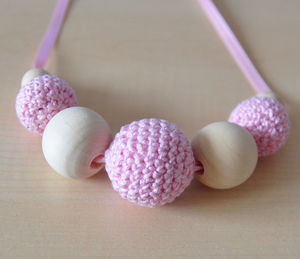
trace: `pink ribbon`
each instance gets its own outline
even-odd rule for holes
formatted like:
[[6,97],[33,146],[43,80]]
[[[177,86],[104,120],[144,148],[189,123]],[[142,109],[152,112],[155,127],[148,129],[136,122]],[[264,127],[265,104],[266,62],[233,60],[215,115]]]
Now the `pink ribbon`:
[[[203,9],[212,24],[239,67],[254,89],[257,93],[264,92],[271,92],[271,90],[259,73],[253,64],[245,51],[228,25],[214,4],[212,0],[197,0],[200,5]],[[34,60],[33,66],[36,68],[44,68],[52,50],[60,30],[69,5],[72,0],[58,0],[57,4],[47,31],[41,44],[37,54]]]
[[220,37],[243,73],[254,89],[257,93],[264,92],[270,92],[272,91],[261,76],[253,64],[245,51],[239,42],[227,23],[222,16],[214,4],[212,0],[198,0],[198,2],[201,6]]
[[33,67],[36,68],[44,68],[52,50],[57,38],[66,14],[69,5],[71,1],[69,0],[58,0],[55,10],[53,14],[49,25],[46,33],[42,41],[36,56],[33,63]]

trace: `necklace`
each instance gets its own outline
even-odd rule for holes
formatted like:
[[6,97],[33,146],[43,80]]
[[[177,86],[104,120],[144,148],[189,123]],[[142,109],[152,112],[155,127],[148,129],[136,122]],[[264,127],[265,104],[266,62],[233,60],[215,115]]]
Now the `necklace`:
[[26,72],[22,79],[21,88],[16,98],[16,111],[21,124],[30,131],[42,135],[42,149],[47,162],[58,174],[72,178],[84,178],[94,175],[104,166],[115,190],[124,198],[143,206],[155,207],[171,202],[184,191],[194,177],[207,186],[218,189],[226,189],[235,187],[246,181],[254,171],[259,157],[273,154],[285,144],[290,132],[290,122],[286,110],[260,75],[230,28],[211,0],[197,0],[243,73],[258,94],[242,102],[231,113],[228,120],[209,124],[200,130],[191,141],[185,135],[175,124],[162,119],[149,118],[136,121],[122,127],[113,139],[109,126],[102,116],[90,109],[79,106],[74,90],[63,80],[56,76],[49,74],[44,68],[60,31],[70,0],[59,0],[47,31],[34,61],[33,68]]

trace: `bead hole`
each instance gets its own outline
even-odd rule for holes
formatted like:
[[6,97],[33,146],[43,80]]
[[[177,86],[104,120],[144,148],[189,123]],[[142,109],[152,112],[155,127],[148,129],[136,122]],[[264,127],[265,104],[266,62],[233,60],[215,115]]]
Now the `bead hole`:
[[101,154],[97,156],[91,161],[90,166],[90,168],[95,169],[99,169],[103,167],[104,165],[104,156],[105,155]]
[[203,175],[204,173],[204,167],[202,163],[200,161],[196,160],[195,163],[195,173],[199,175]]

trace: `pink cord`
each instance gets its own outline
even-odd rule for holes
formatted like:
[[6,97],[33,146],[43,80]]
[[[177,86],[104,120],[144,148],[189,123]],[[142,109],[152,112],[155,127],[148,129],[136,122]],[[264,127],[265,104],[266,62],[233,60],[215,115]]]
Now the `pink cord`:
[[34,68],[44,68],[49,57],[52,49],[57,38],[62,24],[69,4],[72,1],[68,0],[58,0],[55,10],[53,14],[47,31],[44,37],[37,54],[34,60],[33,65]]
[[227,48],[245,76],[248,80],[254,89],[257,93],[264,92],[270,92],[272,91],[261,76],[253,64],[243,48],[230,28],[214,4],[212,0],[198,0],[198,2],[202,7],[210,21],[223,41]]
[[[263,79],[251,61],[243,48],[226,22],[214,4],[212,0],[198,0],[198,2],[202,7],[208,17],[226,46],[231,54],[246,77],[256,92],[270,92],[272,91]],[[67,10],[70,0],[58,0],[55,11],[54,12],[50,24],[42,42],[35,58],[33,66],[36,68],[44,68],[58,35]]]

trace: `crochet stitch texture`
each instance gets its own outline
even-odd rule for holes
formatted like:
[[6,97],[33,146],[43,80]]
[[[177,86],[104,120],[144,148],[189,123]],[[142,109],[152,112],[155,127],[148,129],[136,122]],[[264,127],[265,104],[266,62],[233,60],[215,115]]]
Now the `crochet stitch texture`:
[[17,115],[24,127],[33,132],[42,135],[47,124],[54,115],[65,108],[78,105],[78,104],[74,90],[63,80],[55,76],[46,74],[41,76],[36,77],[26,84],[22,86],[16,98],[16,102],[15,106]]
[[258,152],[259,156],[265,156],[273,154],[285,144],[290,132],[290,121],[287,113],[283,105],[276,100],[268,97],[255,96],[240,103],[232,112],[229,118],[230,122],[238,124],[248,130],[255,140],[258,148]]
[[143,119],[139,121],[135,121],[128,125],[123,126],[106,152],[105,151],[106,170],[112,183],[113,188],[120,193],[121,197],[125,198],[132,202],[145,206],[151,207],[160,206],[171,202],[184,191],[193,178],[195,165],[191,144],[183,132],[174,124],[164,120],[158,119]]

